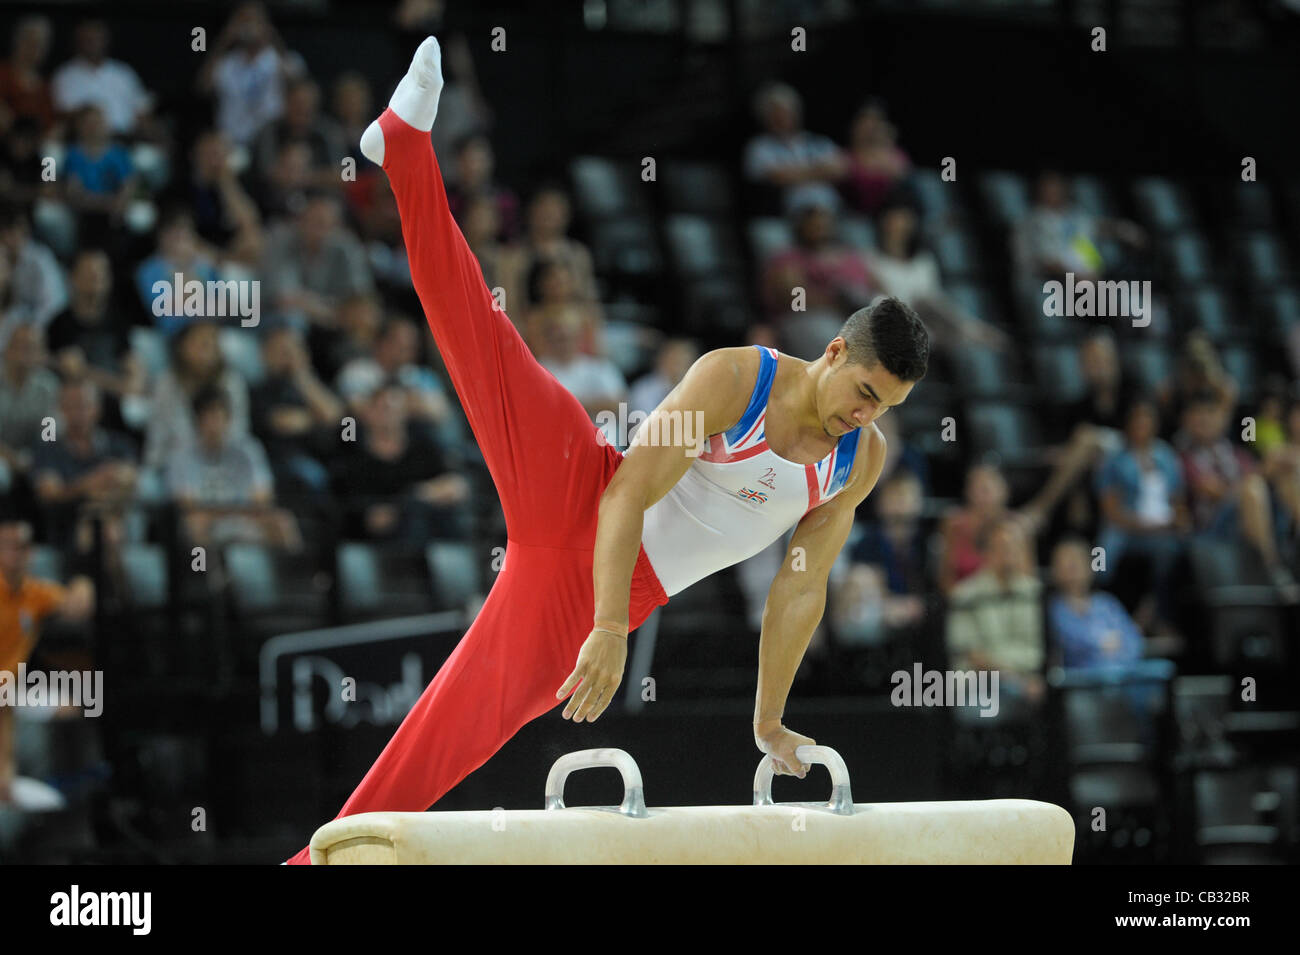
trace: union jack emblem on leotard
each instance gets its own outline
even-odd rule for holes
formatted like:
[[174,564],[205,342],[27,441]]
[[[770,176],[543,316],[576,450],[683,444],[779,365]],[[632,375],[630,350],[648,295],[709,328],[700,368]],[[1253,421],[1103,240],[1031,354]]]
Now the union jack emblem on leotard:
[[758,502],[759,503],[764,503],[768,500],[768,496],[766,492],[761,492],[755,491],[746,487],[737,492],[738,496],[744,499]]

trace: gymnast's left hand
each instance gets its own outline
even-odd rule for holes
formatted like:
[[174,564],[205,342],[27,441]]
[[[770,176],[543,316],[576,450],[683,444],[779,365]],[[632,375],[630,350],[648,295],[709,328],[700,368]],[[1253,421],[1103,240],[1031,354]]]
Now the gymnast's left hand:
[[614,633],[599,629],[593,629],[581,647],[575,668],[556,693],[557,699],[563,699],[572,691],[573,695],[564,709],[562,716],[575,722],[594,721],[604,712],[621,682],[627,656],[627,638]]

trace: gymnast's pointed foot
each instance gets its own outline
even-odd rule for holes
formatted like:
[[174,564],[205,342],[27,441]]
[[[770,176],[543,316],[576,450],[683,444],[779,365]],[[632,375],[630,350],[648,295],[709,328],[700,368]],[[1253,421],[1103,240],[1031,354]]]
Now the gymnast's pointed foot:
[[[416,52],[406,74],[397,86],[388,104],[390,109],[407,124],[422,131],[430,131],[434,122],[443,85],[440,47],[435,37],[427,37]],[[384,142],[382,130],[377,119],[364,132],[360,142],[362,154],[382,167],[384,155]]]

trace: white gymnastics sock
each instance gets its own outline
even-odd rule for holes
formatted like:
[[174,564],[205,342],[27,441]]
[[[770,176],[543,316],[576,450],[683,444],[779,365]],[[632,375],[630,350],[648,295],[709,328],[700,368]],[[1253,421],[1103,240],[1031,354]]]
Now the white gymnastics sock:
[[[416,52],[406,74],[398,84],[389,102],[389,106],[398,117],[414,128],[424,131],[431,130],[436,115],[443,84],[440,47],[435,37],[427,37]],[[360,144],[362,153],[373,162],[382,166],[384,151],[382,131],[376,120],[364,131]]]

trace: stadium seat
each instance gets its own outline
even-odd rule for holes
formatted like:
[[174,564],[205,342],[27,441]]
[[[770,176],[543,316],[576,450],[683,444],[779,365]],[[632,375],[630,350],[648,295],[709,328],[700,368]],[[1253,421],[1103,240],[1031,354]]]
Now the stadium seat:
[[253,387],[261,383],[265,377],[261,351],[261,337],[254,328],[224,327],[219,331],[219,346],[224,358],[244,379],[249,386]]
[[1171,281],[1181,284],[1199,283],[1208,280],[1212,274],[1211,260],[1209,248],[1203,237],[1194,232],[1188,231],[1169,236],[1163,244],[1163,256]]
[[478,560],[473,545],[464,542],[436,541],[429,544],[424,554],[432,584],[433,599],[437,609],[459,609],[464,607],[471,598],[483,592],[483,587]]
[[1289,837],[1294,840],[1296,813],[1296,772],[1294,767],[1251,766],[1198,771],[1193,778],[1197,843],[1205,862],[1243,861],[1248,858],[1256,862],[1284,861]]
[[955,304],[976,318],[995,325],[1004,330],[1011,330],[1013,326],[1008,315],[986,286],[977,282],[967,281],[954,281],[945,285],[946,294]]
[[841,217],[838,225],[840,238],[848,244],[861,251],[872,249],[875,245],[875,231],[872,221],[864,216],[850,216]]
[[660,329],[662,320],[659,311],[656,307],[635,301],[620,300],[607,302],[603,306],[608,321],[629,324],[636,324],[652,329]]
[[259,544],[232,543],[226,546],[222,553],[232,611],[241,628],[241,635],[256,637],[317,627],[329,621],[324,590],[310,566],[300,557],[277,552]]
[[149,543],[128,543],[123,545],[121,553],[126,585],[125,600],[132,610],[159,611],[166,607],[168,596],[168,573],[165,550],[161,545]]
[[1083,397],[1086,392],[1086,385],[1079,366],[1078,347],[1072,344],[1039,344],[1034,347],[1034,363],[1037,384],[1042,393],[1052,402],[1059,405],[1071,403]]
[[966,405],[965,423],[977,456],[995,452],[1007,465],[1014,466],[1033,463],[1041,444],[1039,427],[1036,420],[1022,406],[998,401],[984,401]]
[[741,261],[738,249],[728,227],[699,216],[678,214],[667,217],[666,236],[674,265],[679,274],[689,279],[714,276],[723,273],[736,274],[740,272]]
[[1023,176],[1013,172],[1001,171],[989,171],[979,177],[979,192],[989,214],[1002,226],[1011,226],[1029,213],[1031,206],[1031,197],[1029,188]]
[[1243,274],[1252,285],[1263,288],[1272,288],[1290,279],[1293,274],[1284,248],[1275,234],[1263,231],[1255,231],[1240,237],[1236,246],[1237,259]]
[[32,544],[28,566],[28,571],[32,577],[59,582],[64,582],[64,561],[63,554],[57,548],[42,544]]
[[955,349],[950,357],[958,390],[970,398],[1007,397],[1018,394],[1027,397],[1025,383],[1019,372],[1013,355],[982,346]]
[[340,543],[337,552],[337,578],[339,609],[344,619],[351,621],[384,617],[412,615],[431,612],[436,608],[429,590],[427,570],[415,554],[400,548],[388,547],[365,541],[346,541]]
[[605,323],[603,335],[606,354],[618,367],[626,379],[646,369],[652,364],[659,345],[663,339],[663,333],[648,323],[625,321],[609,320]]
[[628,217],[601,221],[593,224],[590,231],[593,260],[596,270],[601,273],[652,279],[663,271],[663,263],[653,226],[647,217]]
[[1176,723],[1179,728],[1181,752],[1209,755],[1224,745],[1224,720],[1233,704],[1233,679],[1229,675],[1182,675],[1173,680],[1173,704]]
[[1300,293],[1293,286],[1286,286],[1265,292],[1262,311],[1271,325],[1269,332],[1272,341],[1279,343],[1285,341],[1293,328],[1300,324]]
[[982,267],[976,244],[968,234],[955,228],[950,228],[942,231],[933,237],[930,244],[945,280],[971,277],[980,274]]
[[660,169],[662,187],[668,212],[681,213],[728,219],[733,215],[734,201],[731,177],[725,167],[716,163],[681,161],[664,162]]
[[754,260],[759,263],[765,262],[777,253],[793,245],[793,235],[788,221],[779,217],[756,217],[748,221],[746,229],[751,252]]
[[1196,221],[1190,201],[1180,186],[1163,177],[1145,177],[1136,181],[1133,186],[1134,198],[1142,221],[1149,230],[1160,233],[1168,233],[1192,227]]
[[[1141,699],[1130,683],[1107,687],[1071,688],[1063,692],[1063,706],[1070,761],[1073,766],[1126,764],[1153,765],[1155,756],[1154,737],[1149,730],[1144,730],[1144,714],[1138,705]],[[1148,713],[1150,719],[1158,718],[1159,710],[1158,706]],[[1154,686],[1154,695],[1158,695],[1162,688]]]
[[908,179],[919,200],[926,225],[941,228],[965,223],[969,218],[961,198],[958,183],[953,181],[944,181],[936,169],[915,169]]
[[1128,343],[1120,350],[1121,362],[1125,374],[1129,376],[1146,391],[1154,391],[1160,387],[1168,380],[1174,369],[1174,357],[1163,343],[1134,341]]
[[1018,322],[1032,338],[1042,340],[1057,340],[1077,338],[1080,328],[1079,323],[1071,317],[1048,315],[1045,308],[1046,295],[1043,290],[1045,279],[1034,275],[1019,275],[1013,282],[1013,302]]
[[1201,617],[1209,637],[1208,655],[1216,667],[1252,666],[1262,669],[1281,666],[1286,657],[1283,635],[1283,620],[1277,591],[1271,584],[1258,557],[1244,540],[1229,538],[1194,538],[1188,545],[1193,590],[1204,611]]
[[1217,343],[1239,338],[1244,330],[1239,328],[1230,309],[1228,298],[1221,289],[1215,286],[1205,285],[1185,292],[1178,298],[1183,321],[1179,324],[1185,328],[1193,328],[1202,331]]
[[1149,767],[1139,764],[1111,764],[1080,769],[1070,773],[1069,788],[1074,806],[1105,806],[1110,810],[1155,806],[1161,797],[1159,778]]
[[35,238],[46,245],[58,256],[65,260],[70,260],[77,250],[78,245],[79,225],[76,213],[64,202],[42,199],[34,202],[32,210],[32,233]]
[[729,344],[743,337],[754,318],[749,306],[749,291],[739,274],[698,278],[687,283],[683,291],[684,313],[682,317],[684,329],[688,334],[698,336],[705,342],[725,341]]
[[648,210],[646,193],[631,161],[617,161],[602,157],[584,156],[573,160],[570,167],[576,204],[579,212],[585,218],[593,220],[634,215],[645,215]]
[[[1220,349],[1220,357],[1226,370],[1238,387],[1238,401],[1248,405],[1253,402],[1257,393],[1259,378],[1255,356],[1251,348],[1238,345],[1227,345]],[[1239,428],[1239,422],[1235,423]]]
[[149,192],[156,194],[162,192],[168,185],[171,179],[171,166],[168,154],[164,149],[151,143],[138,143],[130,147],[132,170],[140,176]]
[[161,333],[155,329],[141,326],[132,326],[129,331],[129,338],[132,351],[137,354],[150,376],[155,377],[166,371],[170,365],[166,341]]

